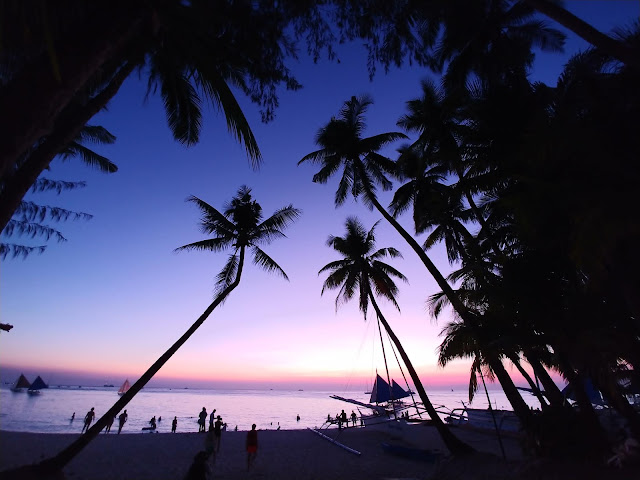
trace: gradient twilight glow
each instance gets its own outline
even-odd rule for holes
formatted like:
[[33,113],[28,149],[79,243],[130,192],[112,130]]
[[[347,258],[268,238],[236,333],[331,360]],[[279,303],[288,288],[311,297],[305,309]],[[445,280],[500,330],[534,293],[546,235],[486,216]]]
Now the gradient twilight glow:
[[[158,374],[151,385],[310,388],[362,388],[371,382],[375,368],[383,368],[374,322],[364,321],[355,304],[342,306],[336,315],[332,292],[320,298],[322,280],[316,272],[335,256],[325,243],[328,234],[343,234],[345,217],[356,214],[368,229],[380,217],[351,201],[336,211],[333,204],[336,181],[325,186],[312,184],[313,165],[295,166],[300,158],[315,149],[314,136],[350,96],[371,93],[375,102],[369,112],[367,135],[395,130],[406,101],[420,96],[419,80],[430,73],[414,67],[379,74],[369,83],[365,55],[357,45],[340,50],[341,64],[303,60],[293,68],[304,87],[301,92],[282,92],[276,121],[262,125],[255,106],[238,96],[257,138],[265,160],[259,171],[251,170],[242,149],[226,131],[224,119],[212,111],[205,116],[202,142],[188,150],[171,140],[160,98],[152,97],[144,104],[145,85],[135,77],[128,80],[109,107],[90,123],[107,127],[118,138],[115,145],[97,150],[119,165],[119,172],[108,177],[71,162],[53,164],[49,178],[87,181],[88,188],[55,196],[38,196],[39,201],[93,214],[93,220],[59,225],[68,242],[50,245],[44,255],[2,262],[0,280],[0,318],[16,327],[0,337],[0,367],[3,381],[12,381],[16,373],[39,374],[52,384],[96,384],[121,382],[124,377],[138,378],[192,323],[212,300],[214,278],[226,258],[224,254],[172,253],[173,248],[204,238],[197,230],[198,211],[183,199],[194,194],[219,209],[245,183],[268,215],[290,203],[304,211],[302,217],[287,232],[288,237],[264,249],[287,271],[290,283],[248,264],[239,287]],[[468,363],[455,362],[444,370],[436,367],[435,353],[446,314],[436,325],[428,314],[425,300],[438,289],[422,266],[389,225],[378,225],[377,247],[394,246],[402,251],[405,259],[391,262],[411,281],[400,288],[401,315],[382,303],[382,308],[427,385],[462,384],[467,381]],[[567,2],[567,8],[604,31],[638,19],[638,1]],[[553,84],[569,54],[586,46],[570,35],[565,55],[538,55],[534,78]],[[442,248],[431,252],[439,268],[450,271]],[[384,205],[391,195],[382,195]]]

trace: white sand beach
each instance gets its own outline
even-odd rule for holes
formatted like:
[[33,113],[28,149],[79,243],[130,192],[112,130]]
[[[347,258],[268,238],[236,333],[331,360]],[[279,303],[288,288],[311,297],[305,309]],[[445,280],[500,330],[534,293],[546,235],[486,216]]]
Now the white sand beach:
[[[224,432],[220,449],[213,470],[213,478],[226,479],[254,478],[259,479],[367,479],[443,479],[580,478],[639,478],[625,471],[588,467],[578,477],[565,475],[571,471],[576,474],[574,463],[558,469],[554,466],[554,474],[548,475],[549,466],[523,458],[518,442],[511,437],[504,440],[508,462],[501,460],[499,445],[495,438],[478,432],[455,430],[458,436],[481,452],[465,459],[450,459],[434,427],[418,425],[411,427],[402,440],[392,439],[386,433],[369,429],[330,430],[325,432],[347,446],[360,452],[359,456],[337,446],[308,430],[260,431],[258,456],[254,468],[247,473],[244,443],[247,432]],[[64,473],[67,480],[113,480],[117,479],[146,480],[180,480],[185,476],[195,454],[203,449],[205,435],[196,433],[176,434],[101,434],[65,467]],[[73,440],[74,435],[62,434],[40,434],[0,431],[0,471],[39,461],[58,452]],[[443,454],[436,463],[408,459],[384,453],[380,442],[385,442],[438,450]]]

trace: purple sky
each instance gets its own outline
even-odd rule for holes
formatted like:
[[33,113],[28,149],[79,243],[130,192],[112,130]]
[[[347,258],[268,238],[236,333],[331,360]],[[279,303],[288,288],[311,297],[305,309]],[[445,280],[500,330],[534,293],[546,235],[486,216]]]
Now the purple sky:
[[[37,197],[36,201],[90,213],[94,219],[57,225],[69,242],[50,243],[45,255],[32,255],[26,260],[4,260],[0,266],[0,318],[15,329],[0,336],[0,372],[3,381],[11,381],[18,370],[34,377],[39,373],[50,383],[121,383],[124,377],[137,378],[190,326],[212,300],[215,276],[227,258],[225,254],[187,252],[173,253],[175,247],[205,238],[198,230],[198,210],[183,200],[194,194],[220,210],[242,184],[250,186],[266,216],[290,203],[304,211],[302,217],[286,231],[288,237],[264,248],[292,279],[289,283],[248,263],[239,286],[160,372],[154,384],[256,387],[268,386],[361,388],[376,368],[383,369],[374,321],[364,322],[355,302],[334,312],[334,292],[319,296],[323,278],[316,275],[319,269],[337,256],[325,244],[328,234],[343,235],[345,217],[356,214],[368,229],[381,216],[350,200],[336,211],[333,204],[336,180],[324,186],[311,183],[316,165],[295,166],[301,157],[316,149],[313,137],[350,96],[369,93],[375,102],[368,112],[366,136],[394,130],[407,101],[420,96],[419,80],[432,74],[414,66],[379,74],[369,82],[364,51],[356,44],[339,49],[341,63],[301,61],[291,65],[304,89],[297,92],[282,92],[275,122],[262,125],[256,107],[239,94],[238,98],[259,142],[265,161],[258,172],[251,169],[243,150],[227,132],[224,120],[216,111],[207,110],[200,144],[188,150],[172,140],[159,96],[152,96],[144,103],[145,81],[130,77],[108,108],[90,123],[107,127],[117,138],[116,145],[95,148],[119,166],[118,174],[100,174],[74,161],[53,163],[47,178],[88,181],[86,189]],[[428,314],[425,301],[438,287],[393,229],[382,221],[377,229],[377,247],[394,246],[403,252],[405,258],[390,262],[408,277],[410,284],[400,286],[401,315],[383,302],[382,307],[426,384],[467,381],[468,364],[458,361],[444,370],[436,368],[435,352],[446,315],[436,324]],[[638,1],[568,1],[567,8],[604,31],[639,18]],[[553,84],[566,59],[566,55],[539,55],[533,78]],[[442,248],[435,248],[430,255],[445,273],[451,271]],[[569,35],[567,54],[586,45]],[[68,372],[89,372],[82,380]],[[382,204],[387,204],[391,195],[381,195]],[[385,153],[392,156],[399,143]]]

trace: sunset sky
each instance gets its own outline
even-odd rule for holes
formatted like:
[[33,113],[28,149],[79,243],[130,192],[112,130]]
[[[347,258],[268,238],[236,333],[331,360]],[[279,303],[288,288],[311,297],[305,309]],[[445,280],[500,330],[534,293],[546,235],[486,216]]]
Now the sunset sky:
[[[296,163],[315,148],[315,134],[352,95],[370,94],[375,101],[367,116],[367,135],[399,130],[394,124],[405,111],[405,102],[420,96],[420,79],[432,76],[429,70],[406,66],[385,74],[381,68],[370,83],[364,50],[357,44],[339,48],[340,64],[323,61],[316,65],[306,58],[290,65],[304,88],[297,92],[282,92],[275,122],[262,124],[256,107],[239,93],[238,98],[258,140],[265,161],[258,171],[252,170],[241,146],[228,134],[223,116],[210,109],[206,113],[200,145],[187,149],[172,140],[160,97],[151,95],[145,103],[146,82],[132,75],[109,106],[90,123],[104,126],[117,137],[116,145],[95,147],[120,167],[116,174],[108,175],[93,171],[76,160],[53,163],[48,178],[88,182],[86,188],[61,194],[34,195],[34,201],[92,214],[94,219],[57,224],[68,242],[50,242],[45,254],[0,263],[0,320],[15,326],[11,332],[0,334],[0,374],[6,383],[22,372],[32,379],[41,374],[49,384],[119,384],[127,377],[134,381],[191,325],[212,301],[215,277],[227,258],[225,253],[172,252],[176,247],[205,238],[198,230],[199,211],[184,199],[194,194],[220,210],[243,183],[253,189],[253,197],[262,205],[265,216],[290,203],[304,213],[286,232],[287,236],[264,249],[288,273],[290,283],[247,263],[240,285],[157,375],[150,385],[258,388],[334,388],[337,392],[370,384],[376,368],[384,369],[374,317],[364,320],[355,303],[334,310],[335,291],[319,296],[324,278],[317,275],[319,268],[338,257],[325,243],[328,235],[343,235],[346,216],[357,215],[368,229],[381,217],[351,200],[336,210],[333,203],[337,181],[321,186],[310,181],[318,166]],[[469,365],[461,360],[442,370],[436,366],[436,350],[447,315],[435,322],[429,315],[425,299],[439,289],[421,264],[393,229],[382,221],[377,228],[377,248],[392,246],[401,250],[405,258],[388,261],[408,277],[410,285],[400,285],[400,314],[383,301],[381,307],[427,386],[467,383]],[[567,8],[605,32],[638,19],[640,3],[636,1],[566,1]],[[553,85],[569,54],[587,46],[568,32],[565,55],[538,54],[532,78]],[[430,254],[443,272],[451,271],[442,248],[435,248]],[[388,204],[391,194],[380,195],[382,205]],[[393,157],[400,142],[384,153]],[[411,231],[407,215],[401,222]]]

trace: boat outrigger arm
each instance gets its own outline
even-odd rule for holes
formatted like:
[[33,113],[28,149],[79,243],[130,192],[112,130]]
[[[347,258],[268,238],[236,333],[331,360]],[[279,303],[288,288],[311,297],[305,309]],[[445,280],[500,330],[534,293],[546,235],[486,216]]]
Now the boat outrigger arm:
[[342,397],[335,395],[331,395],[330,398],[350,403],[364,407],[369,408],[383,415],[386,411],[385,407],[377,405],[364,403],[356,400]]

